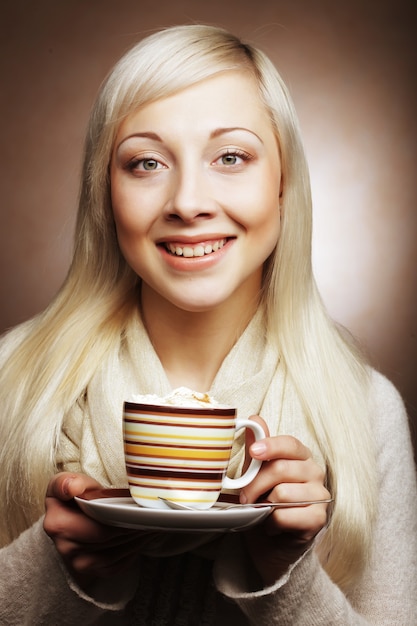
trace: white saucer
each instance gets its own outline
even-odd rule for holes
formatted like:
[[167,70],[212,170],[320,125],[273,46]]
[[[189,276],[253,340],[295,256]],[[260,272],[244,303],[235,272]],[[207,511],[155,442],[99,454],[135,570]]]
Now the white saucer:
[[127,489],[103,489],[89,492],[75,498],[79,506],[87,515],[100,522],[109,525],[134,529],[197,532],[212,532],[241,531],[257,524],[269,515],[271,511],[270,507],[260,508],[250,507],[223,509],[228,503],[217,503],[212,509],[188,511],[156,509],[140,507],[131,497]]

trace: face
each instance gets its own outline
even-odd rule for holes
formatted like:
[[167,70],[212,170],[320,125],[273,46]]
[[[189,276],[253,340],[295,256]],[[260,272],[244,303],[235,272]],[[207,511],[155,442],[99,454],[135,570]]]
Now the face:
[[128,116],[119,128],[111,161],[111,197],[119,245],[127,262],[142,280],[142,298],[149,301],[152,295],[168,305],[192,312],[206,311],[226,305],[240,308],[259,299],[263,264],[277,244],[280,227],[279,198],[280,194],[281,166],[277,141],[266,111],[259,97],[254,79],[241,71],[226,72],[201,82],[174,95],[151,103]]

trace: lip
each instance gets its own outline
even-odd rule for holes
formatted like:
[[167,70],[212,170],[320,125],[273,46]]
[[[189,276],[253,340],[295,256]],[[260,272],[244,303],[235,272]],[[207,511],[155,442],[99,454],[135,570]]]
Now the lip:
[[169,243],[173,244],[177,244],[181,246],[189,245],[193,245],[210,243],[224,239],[228,240],[236,237],[233,235],[229,235],[221,233],[213,233],[208,234],[202,234],[190,236],[178,235],[172,235],[162,238],[162,237],[155,241],[157,245],[161,245]]

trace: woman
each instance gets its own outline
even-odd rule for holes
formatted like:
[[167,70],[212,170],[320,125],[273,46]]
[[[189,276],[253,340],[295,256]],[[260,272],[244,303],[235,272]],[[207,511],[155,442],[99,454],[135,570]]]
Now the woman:
[[[416,609],[416,484],[407,421],[401,400],[388,381],[369,369],[345,335],[327,318],[313,279],[311,265],[311,202],[307,169],[291,102],[284,85],[268,58],[222,30],[203,25],[172,28],[145,39],[122,58],[104,84],[93,111],[88,132],[73,261],[66,281],[54,302],[43,314],[11,332],[3,341],[1,385],[4,412],[1,429],[2,542],[2,558],[16,559],[4,585],[3,619],[8,623],[62,623],[225,624],[412,624]],[[82,514],[71,499],[92,487],[126,485],[120,429],[122,400],[133,393],[165,393],[180,384],[206,391],[264,424],[266,439],[255,444],[238,440],[233,453],[232,472],[238,472],[250,455],[264,461],[259,475],[240,495],[241,503],[266,497],[273,502],[334,498],[331,511],[323,504],[277,510],[251,531],[223,537],[132,531],[104,526]],[[15,597],[16,577],[27,554],[32,554],[42,575],[28,571],[23,600]]]

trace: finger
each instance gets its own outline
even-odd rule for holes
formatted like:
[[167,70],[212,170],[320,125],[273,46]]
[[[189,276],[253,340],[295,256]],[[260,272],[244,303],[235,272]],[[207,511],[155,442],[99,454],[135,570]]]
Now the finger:
[[47,488],[46,497],[49,498],[56,498],[63,501],[72,499],[75,496],[80,495],[87,490],[100,488],[102,486],[97,481],[87,475],[67,472],[61,472],[63,473],[56,474],[50,481]]
[[[310,450],[294,437],[286,436],[271,437],[261,441],[268,449],[265,456],[283,455],[282,458],[265,459],[259,472],[253,481],[242,490],[240,500],[242,502],[254,502],[260,498],[281,502],[327,498],[328,496],[315,495],[311,490],[313,485],[318,493],[327,492],[324,487],[325,479],[325,473],[324,468],[317,464],[311,456]],[[311,491],[311,497],[308,497],[308,490],[301,498],[293,489],[304,489],[303,485],[308,485],[307,489]],[[249,452],[253,454],[253,449],[256,444],[252,444]],[[296,487],[297,483],[301,487]]]
[[101,554],[84,552],[80,552],[74,555],[71,565],[72,570],[77,572],[78,576],[84,574],[91,578],[92,574],[101,578],[106,578],[111,577],[124,571],[135,563],[138,557],[136,553],[131,551],[127,554]]
[[45,532],[56,542],[61,541],[63,545],[68,545],[68,550],[71,550],[71,546],[83,546],[91,550],[101,550],[104,544],[107,548],[133,543],[136,537],[140,535],[140,531],[110,526],[101,523],[91,518],[81,511],[75,503],[69,502],[63,502],[55,498],[47,498],[46,513],[43,524]]
[[[255,442],[255,434],[251,429],[247,428],[245,430],[245,459],[243,469],[244,473],[247,469],[252,459],[252,457],[249,451],[251,447]],[[249,419],[254,421],[258,423],[263,429],[265,433],[265,437],[269,437],[269,429],[267,424],[261,416],[257,415],[252,415]]]
[[313,504],[303,507],[297,507],[275,510],[266,520],[264,526],[265,531],[269,536],[278,535],[282,533],[290,533],[297,536],[300,541],[309,541],[316,536],[319,531],[327,524],[327,513],[328,505],[323,503],[318,504]]
[[[307,483],[316,484],[321,488],[325,482],[325,473],[322,467],[321,467],[311,459],[304,461],[281,459],[273,461],[265,462],[257,476],[251,484],[250,488],[260,491],[262,493],[268,492],[278,486],[288,485],[289,488],[291,484],[299,483],[303,484]],[[285,501],[283,496],[276,501]]]
[[301,460],[306,460],[312,456],[308,447],[295,437],[287,435],[279,435],[274,437],[267,437],[259,442],[256,442],[251,445],[249,451],[251,456],[263,460],[280,459]]
[[94,543],[103,541],[107,532],[106,527],[85,515],[78,507],[75,503],[64,502],[54,497],[48,497],[46,501],[46,512],[43,523],[45,531],[49,536],[55,540],[58,538],[81,543]]
[[272,502],[290,503],[305,502],[320,500],[326,500],[330,498],[330,495],[327,489],[321,483],[313,481],[315,482],[307,482],[303,483],[297,482],[292,483],[288,482],[279,483],[269,491],[266,499]]

